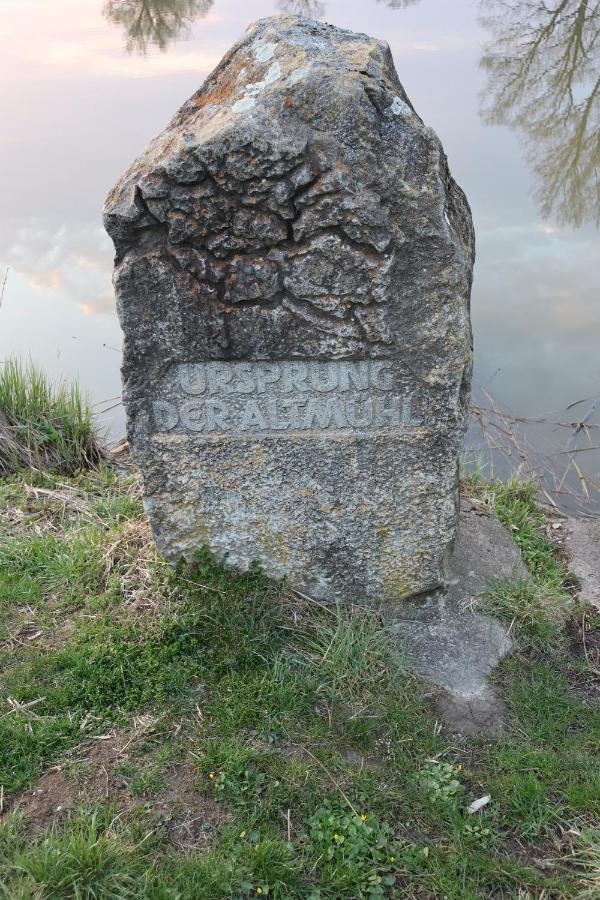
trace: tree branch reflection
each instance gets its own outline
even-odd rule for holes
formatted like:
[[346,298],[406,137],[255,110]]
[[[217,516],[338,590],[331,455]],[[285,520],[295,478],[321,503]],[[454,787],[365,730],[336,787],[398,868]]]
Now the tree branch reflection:
[[600,226],[600,20],[600,0],[483,0],[482,22],[491,31],[493,39],[484,51],[481,64],[488,74],[488,83],[483,98],[482,112],[488,123],[509,125],[521,134],[538,182],[534,194],[545,217],[554,216],[560,223],[578,226],[589,220]]
[[325,15],[326,7],[325,3],[320,0],[278,0],[277,5],[281,12],[288,13],[318,19]]
[[416,5],[418,3],[422,0],[375,0],[379,3],[382,3],[386,6],[391,9],[400,9],[405,8]]
[[103,9],[104,16],[112,22],[123,27],[127,36],[127,50],[143,54],[147,52],[149,45],[154,45],[164,52],[170,43],[182,35],[191,25],[195,19],[205,16],[212,6],[214,0],[107,0]]
[[[213,0],[106,0],[103,9],[104,16],[113,23],[123,27],[127,37],[127,48],[129,52],[146,53],[151,44],[164,51],[174,41],[187,31],[195,19],[205,16],[213,5]],[[277,0],[277,6],[280,11],[318,19],[322,18],[326,12],[326,3],[322,0]],[[393,9],[405,8],[417,4],[421,0],[375,0]]]
[[[277,0],[277,6],[283,12],[304,16],[317,19],[321,18],[325,15],[326,9],[326,4],[320,0]],[[421,0],[376,0],[377,3],[382,3],[390,9],[400,9],[415,5]]]

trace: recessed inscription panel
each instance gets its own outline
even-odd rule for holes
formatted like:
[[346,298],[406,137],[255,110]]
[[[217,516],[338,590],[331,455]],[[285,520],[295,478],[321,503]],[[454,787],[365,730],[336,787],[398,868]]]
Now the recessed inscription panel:
[[417,398],[400,364],[392,360],[343,360],[322,362],[285,361],[273,362],[210,362],[177,366],[169,375],[159,398],[151,403],[151,428],[155,432],[244,435],[261,433],[340,431],[383,432],[423,427],[422,398]]

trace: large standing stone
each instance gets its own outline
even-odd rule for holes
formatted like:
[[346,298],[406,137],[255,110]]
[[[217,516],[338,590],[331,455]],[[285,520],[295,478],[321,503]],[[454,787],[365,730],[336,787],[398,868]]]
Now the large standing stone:
[[106,202],[105,224],[116,245],[115,285],[125,341],[123,373],[130,443],[144,477],[146,507],[159,548],[170,558],[192,555],[202,544],[241,569],[258,559],[266,571],[317,597],[398,599],[440,585],[457,523],[457,471],[470,389],[471,345],[469,306],[474,240],[468,203],[450,176],[440,141],[413,110],[395,71],[386,43],[299,17],[281,16],[253,24],[197,92],[119,181]]

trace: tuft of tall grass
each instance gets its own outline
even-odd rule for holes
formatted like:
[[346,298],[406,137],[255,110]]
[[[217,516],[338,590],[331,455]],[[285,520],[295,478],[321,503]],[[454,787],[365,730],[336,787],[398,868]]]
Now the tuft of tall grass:
[[97,466],[103,456],[89,404],[80,392],[78,385],[52,384],[44,373],[31,362],[23,363],[17,359],[9,359],[0,366],[0,475],[7,475],[23,469],[50,470],[66,475]]
[[577,896],[581,898],[588,898],[592,900],[600,895],[600,828],[589,828],[581,831],[574,829],[576,835],[574,855],[574,861],[581,873],[581,891]]
[[132,900],[150,895],[145,891],[150,888],[146,874],[151,862],[145,858],[144,851],[135,853],[126,828],[121,825],[118,815],[113,815],[110,807],[88,809],[76,808],[64,828],[55,823],[43,840],[29,840],[19,819],[13,816],[6,820],[0,840],[0,897],[4,900],[43,900],[51,898],[65,898],[119,900]]

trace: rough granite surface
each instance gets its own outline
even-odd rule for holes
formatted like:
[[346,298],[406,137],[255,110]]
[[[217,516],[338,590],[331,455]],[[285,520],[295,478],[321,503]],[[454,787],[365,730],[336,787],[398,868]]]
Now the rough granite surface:
[[457,524],[458,468],[470,391],[472,348],[469,306],[475,240],[467,201],[451,177],[440,141],[415,112],[398,79],[387,43],[297,16],[280,16],[252,24],[200,88],[118,182],[105,203],[105,225],[116,246],[114,282],[124,337],[123,381],[130,445],[144,478],[145,504],[158,546],[168,558],[189,557],[203,544],[233,567],[245,568],[257,559],[266,572],[315,597],[397,599],[435,588],[443,582]]

